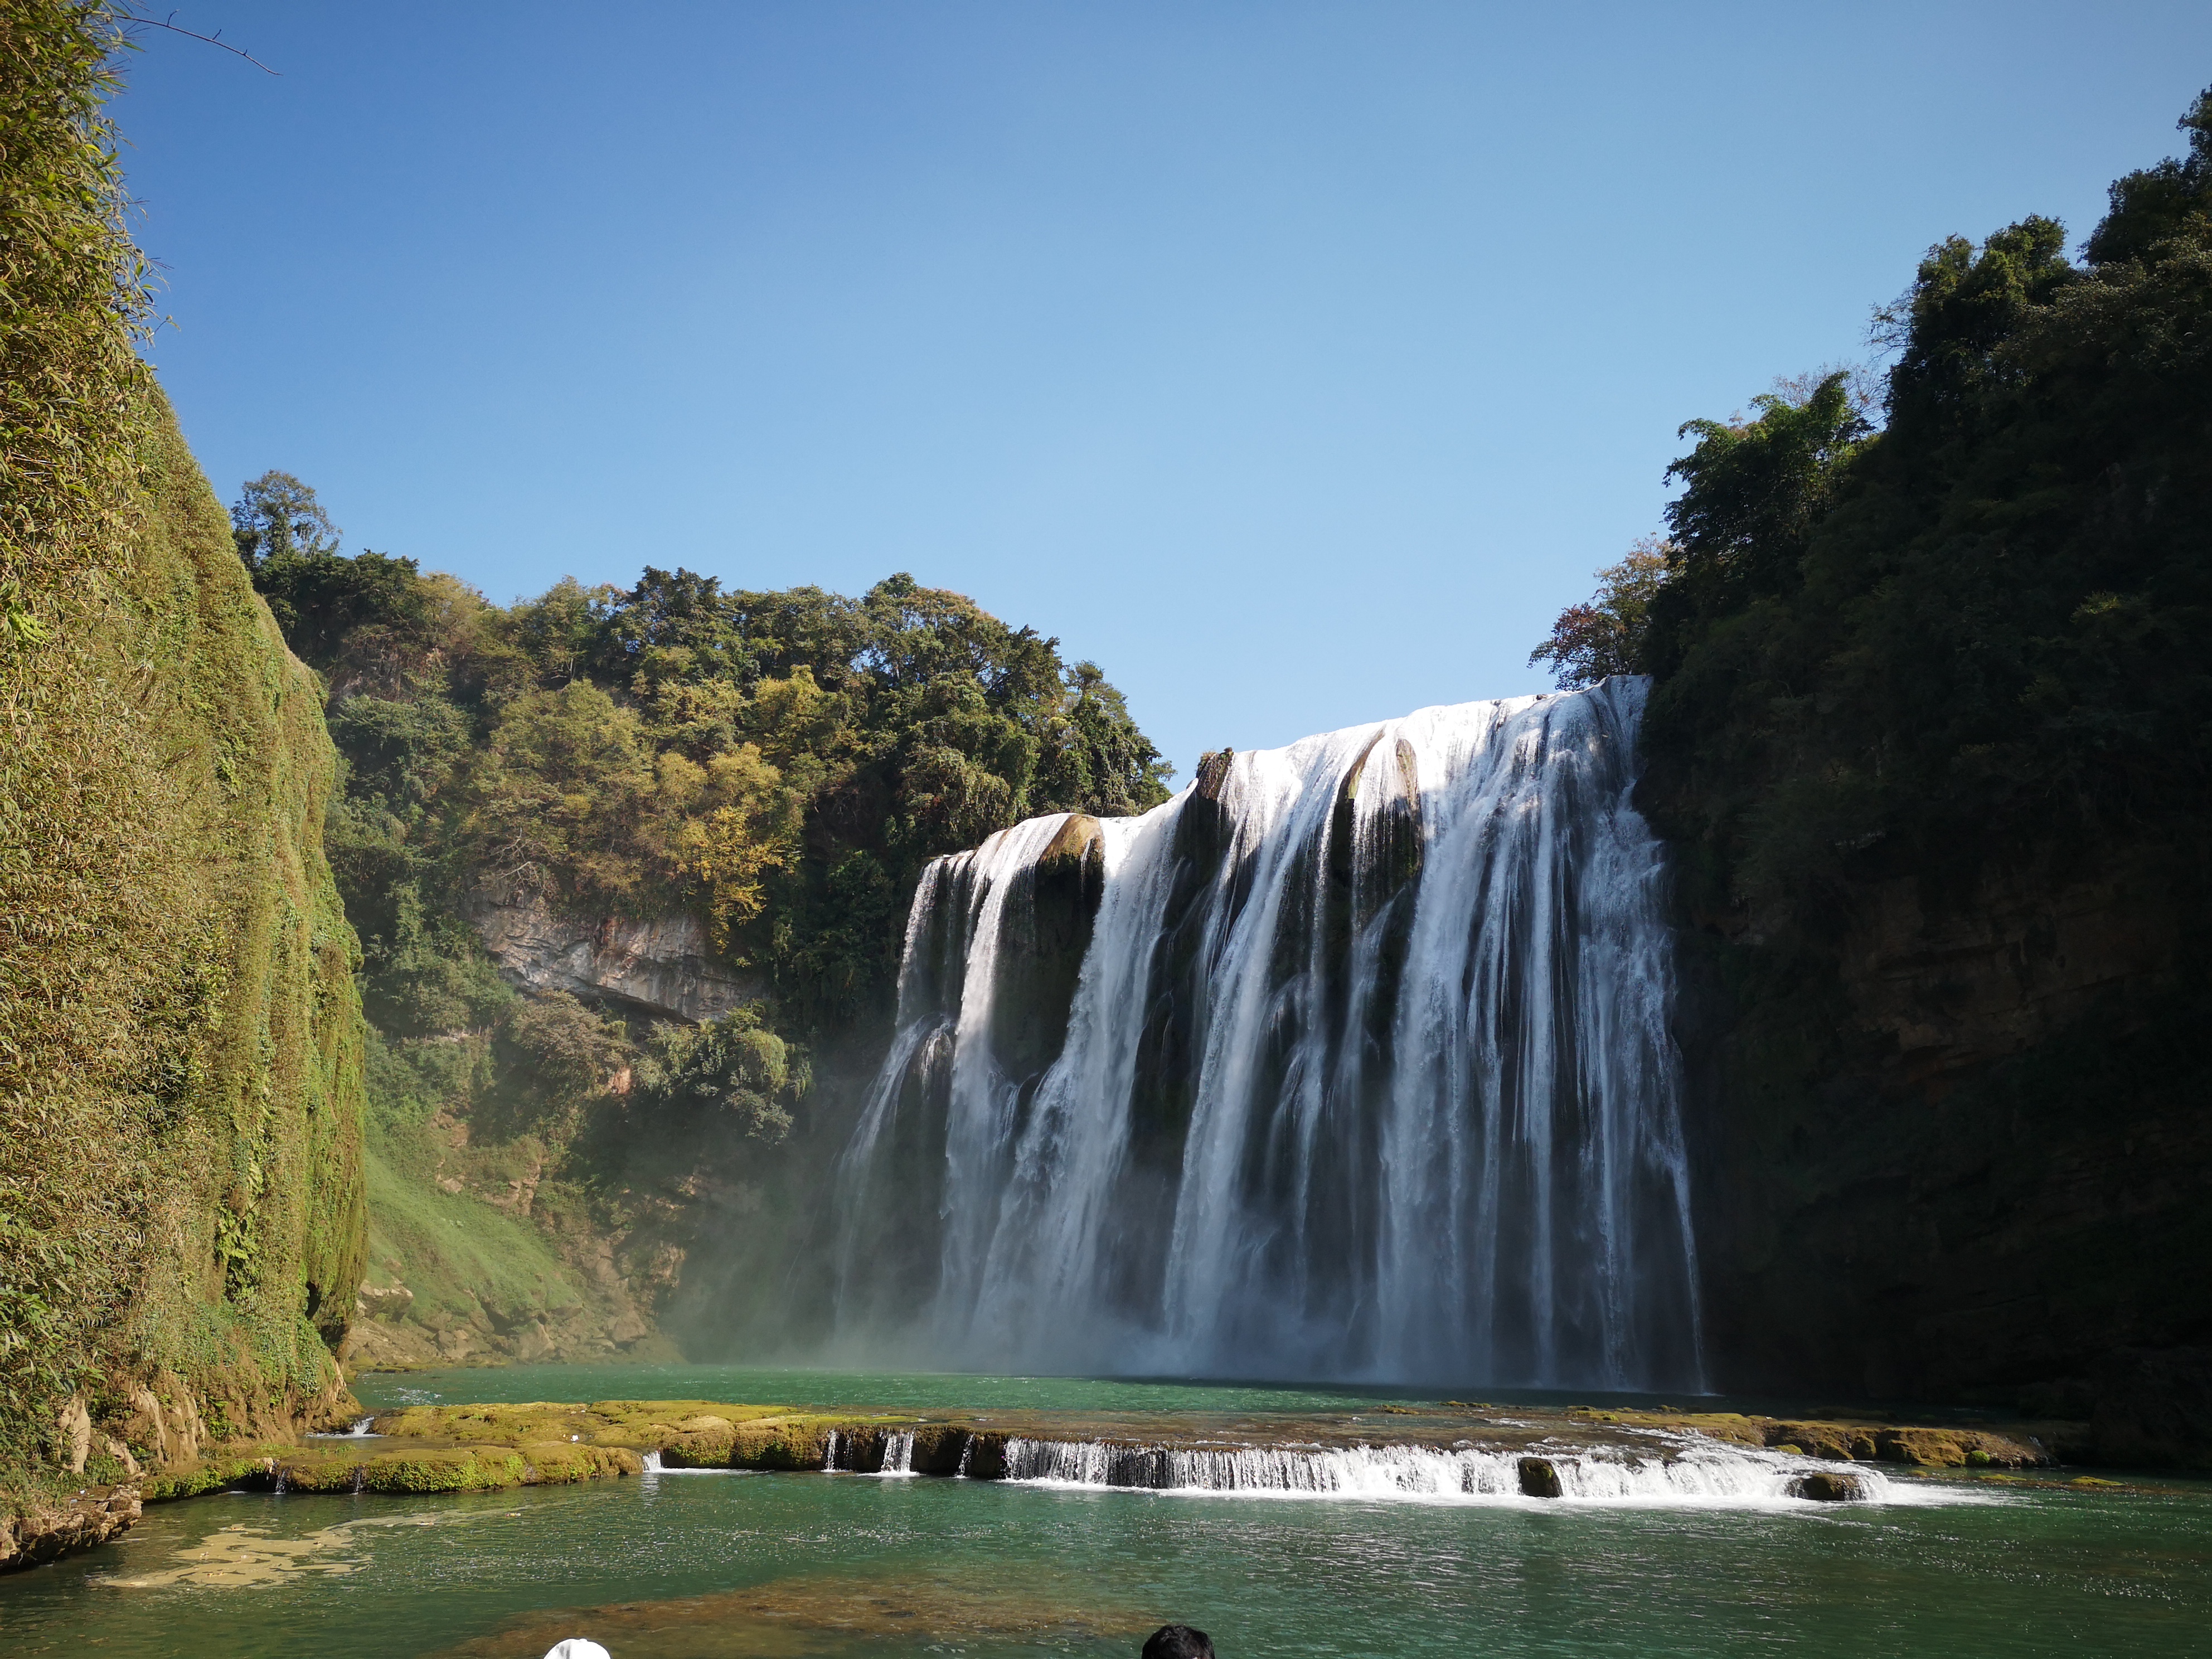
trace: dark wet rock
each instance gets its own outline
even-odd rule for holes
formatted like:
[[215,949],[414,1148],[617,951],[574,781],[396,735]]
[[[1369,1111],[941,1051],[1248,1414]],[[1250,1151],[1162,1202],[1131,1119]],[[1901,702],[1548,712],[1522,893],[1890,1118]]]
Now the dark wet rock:
[[1859,1477],[1847,1473],[1823,1471],[1802,1474],[1791,1480],[1787,1489],[1789,1496],[1811,1501],[1832,1503],[1863,1501],[1868,1495],[1863,1483]]
[[1006,1476],[1006,1435],[995,1432],[981,1432],[969,1435],[957,1472],[969,1478],[978,1480],[1000,1480]]
[[[1348,902],[1346,921],[1352,930],[1362,927],[1420,872],[1423,844],[1416,757],[1411,744],[1401,737],[1379,756],[1380,733],[1344,775],[1338,788],[1329,822],[1327,866],[1332,888],[1341,890]],[[1363,816],[1357,805],[1371,771],[1374,779],[1366,790],[1371,809]]]
[[1000,947],[1013,970],[999,975],[991,1023],[992,1052],[1009,1078],[1029,1085],[1056,1060],[1066,1041],[1069,1013],[1104,886],[1103,830],[1097,819],[1083,814],[1069,815],[1036,861],[1018,874],[1001,915]]
[[2212,1468],[2212,1348],[2197,1347],[2160,1351],[2122,1350],[2108,1357],[2098,1371],[2091,1430],[2098,1458],[2112,1464],[2133,1467]]
[[1562,1486],[1556,1466],[1550,1459],[1528,1455],[1519,1460],[1517,1468],[1520,1491],[1524,1496],[1544,1498],[1556,1498],[1562,1496]]
[[969,1437],[964,1430],[948,1425],[924,1425],[916,1429],[908,1466],[917,1474],[947,1476],[957,1474]]
[[1178,812],[1176,846],[1177,858],[1190,860],[1209,878],[1234,839],[1234,819],[1226,795],[1235,750],[1227,749],[1202,755],[1192,790]]

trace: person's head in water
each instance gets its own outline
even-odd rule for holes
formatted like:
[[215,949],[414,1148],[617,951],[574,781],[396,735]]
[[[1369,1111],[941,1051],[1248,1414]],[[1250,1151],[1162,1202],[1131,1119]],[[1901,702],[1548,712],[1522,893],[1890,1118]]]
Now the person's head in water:
[[1141,1659],[1215,1659],[1214,1650],[1206,1632],[1183,1625],[1164,1625],[1146,1641],[1142,1650]]

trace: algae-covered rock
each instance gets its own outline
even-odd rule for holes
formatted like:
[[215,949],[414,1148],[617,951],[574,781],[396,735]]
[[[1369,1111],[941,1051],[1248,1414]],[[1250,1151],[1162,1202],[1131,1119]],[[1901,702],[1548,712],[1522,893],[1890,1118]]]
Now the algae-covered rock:
[[1549,1459],[1528,1455],[1519,1460],[1517,1468],[1519,1490],[1524,1496],[1544,1498],[1556,1498],[1562,1496],[1563,1487],[1555,1464]]
[[1856,1476],[1846,1473],[1817,1472],[1799,1475],[1790,1481],[1787,1489],[1789,1496],[1815,1502],[1832,1503],[1862,1501],[1867,1495],[1863,1482]]

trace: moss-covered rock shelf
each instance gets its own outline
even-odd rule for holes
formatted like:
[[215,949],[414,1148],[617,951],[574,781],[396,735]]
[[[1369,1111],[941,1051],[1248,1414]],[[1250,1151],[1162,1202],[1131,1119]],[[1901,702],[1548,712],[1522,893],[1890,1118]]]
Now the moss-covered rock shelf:
[[1564,1413],[1450,1405],[1327,1414],[1030,1412],[991,1413],[823,1412],[723,1401],[610,1401],[415,1407],[373,1417],[367,1432],[218,1458],[144,1484],[147,1501],[165,1501],[225,1486],[406,1493],[478,1491],[641,1474],[649,1456],[661,1468],[878,1473],[895,1454],[902,1472],[990,1480],[1005,1476],[1006,1445],[1014,1440],[1090,1444],[1134,1451],[1274,1447],[1299,1449],[1492,1447],[1518,1455],[1540,1446],[1637,1447],[1654,1435],[1687,1435],[1844,1464],[1866,1462],[1929,1472],[2051,1467],[2062,1425],[1927,1426],[1851,1417],[1818,1420],[1714,1413],[1577,1409]]

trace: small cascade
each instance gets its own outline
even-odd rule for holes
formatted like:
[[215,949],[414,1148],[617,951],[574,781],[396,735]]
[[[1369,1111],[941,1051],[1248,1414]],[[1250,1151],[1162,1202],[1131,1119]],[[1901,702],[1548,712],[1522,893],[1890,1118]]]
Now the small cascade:
[[1690,1437],[1671,1437],[1643,1450],[1539,1446],[1538,1453],[1467,1448],[1443,1449],[1413,1446],[1160,1448],[1013,1438],[1005,1446],[1006,1480],[1030,1484],[1194,1494],[1341,1498],[1453,1504],[1521,1504],[1533,1501],[1620,1505],[1750,1507],[1813,1504],[1808,1478],[1821,1474],[1850,1494],[1844,1501],[1891,1503],[1911,1498],[1880,1471],[1854,1464],[1841,1476],[1831,1462]]
[[926,868],[908,920],[896,1037],[833,1174],[834,1347],[850,1358],[987,1371],[1286,1376],[1625,1389],[1698,1389],[1703,1380],[1662,846],[1631,804],[1646,683],[1619,677],[1588,691],[1434,708],[1268,751],[1208,757],[1191,788],[1141,817],[1030,819]]
[[276,1469],[273,1487],[274,1494],[279,1496],[285,1495],[288,1490],[288,1471],[280,1466]]
[[359,1495],[366,1491],[366,1465],[357,1464],[353,1470],[350,1490],[353,1494]]
[[888,1477],[902,1477],[913,1474],[912,1460],[915,1440],[915,1431],[893,1429],[848,1431],[833,1429],[826,1432],[822,1468],[825,1473],[842,1473]]
[[346,1431],[312,1431],[306,1437],[311,1438],[343,1438],[357,1439],[374,1437],[384,1437],[374,1434],[373,1427],[374,1419],[373,1416],[364,1416],[353,1421]]
[[663,1451],[654,1450],[642,1454],[641,1473],[646,1476],[726,1475],[745,1474],[746,1470],[720,1466],[690,1466],[680,1462],[674,1465],[667,1464]]

